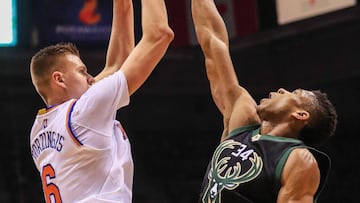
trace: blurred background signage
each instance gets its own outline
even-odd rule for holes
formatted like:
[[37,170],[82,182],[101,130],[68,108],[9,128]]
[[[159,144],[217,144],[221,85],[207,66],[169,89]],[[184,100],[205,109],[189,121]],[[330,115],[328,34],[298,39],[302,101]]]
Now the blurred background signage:
[[281,25],[312,17],[334,11],[350,7],[356,5],[356,0],[276,0],[276,6],[278,19],[278,23]]
[[106,0],[39,0],[38,9],[39,10],[38,17],[38,29],[39,35],[38,39],[40,44],[57,42],[62,41],[70,41],[79,44],[94,44],[107,42],[109,38],[111,29],[112,11],[112,1]]

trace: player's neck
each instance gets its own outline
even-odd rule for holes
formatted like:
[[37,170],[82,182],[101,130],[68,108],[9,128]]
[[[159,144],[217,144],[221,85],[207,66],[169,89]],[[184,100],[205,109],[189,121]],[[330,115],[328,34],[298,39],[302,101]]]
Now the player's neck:
[[297,132],[287,122],[281,123],[277,123],[275,124],[268,121],[262,121],[260,130],[260,134],[266,135],[270,135],[274,136],[292,138],[296,138],[297,136]]
[[60,98],[62,99],[58,98],[50,98],[45,102],[48,109],[49,108],[56,106],[65,102],[69,100],[68,98]]

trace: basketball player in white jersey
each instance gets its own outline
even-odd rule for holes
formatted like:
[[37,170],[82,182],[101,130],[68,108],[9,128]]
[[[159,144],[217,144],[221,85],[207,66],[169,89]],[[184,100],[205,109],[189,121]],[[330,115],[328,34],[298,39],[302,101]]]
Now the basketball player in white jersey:
[[131,0],[114,0],[114,11],[113,26],[104,70],[95,79],[87,73],[86,67],[80,58],[77,48],[71,44],[59,44],[47,47],[35,54],[31,61],[30,70],[33,83],[37,91],[44,101],[47,107],[39,111],[31,131],[30,146],[33,159],[40,174],[46,202],[63,202],[67,203],[80,202],[84,203],[113,202],[130,203],[132,198],[133,164],[129,141],[119,122],[115,120],[117,110],[122,107],[128,105],[131,96],[144,82],[149,76],[166,51],[173,38],[173,33],[168,24],[166,8],[163,0],[142,0],[142,23],[143,35],[137,46],[133,50],[133,13]]

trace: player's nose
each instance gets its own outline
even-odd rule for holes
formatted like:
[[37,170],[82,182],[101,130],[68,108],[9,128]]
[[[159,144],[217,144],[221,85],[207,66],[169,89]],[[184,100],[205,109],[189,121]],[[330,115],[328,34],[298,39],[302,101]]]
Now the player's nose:
[[87,79],[88,84],[91,85],[95,82],[94,76],[93,78],[90,74],[88,74]]
[[288,92],[283,88],[279,88],[277,91],[277,93],[284,94],[286,92]]

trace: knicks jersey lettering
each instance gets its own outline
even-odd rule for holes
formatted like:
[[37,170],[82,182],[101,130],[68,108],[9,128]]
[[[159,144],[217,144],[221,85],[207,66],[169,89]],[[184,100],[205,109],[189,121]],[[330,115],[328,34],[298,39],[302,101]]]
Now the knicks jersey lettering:
[[44,133],[38,134],[34,140],[31,145],[31,153],[33,158],[36,159],[38,158],[42,151],[43,151],[46,149],[53,149],[58,151],[59,153],[62,149],[64,140],[65,140],[64,136],[56,132],[52,131],[45,131]]

